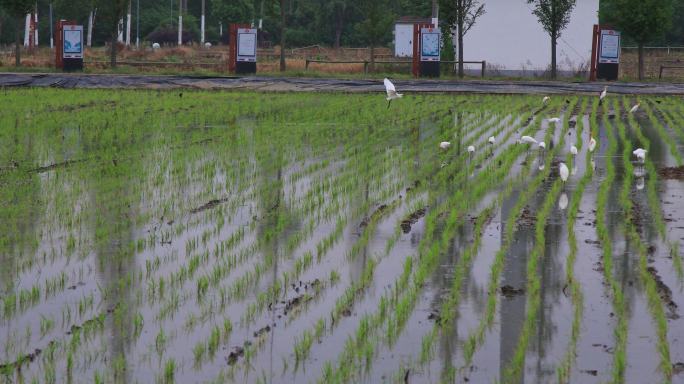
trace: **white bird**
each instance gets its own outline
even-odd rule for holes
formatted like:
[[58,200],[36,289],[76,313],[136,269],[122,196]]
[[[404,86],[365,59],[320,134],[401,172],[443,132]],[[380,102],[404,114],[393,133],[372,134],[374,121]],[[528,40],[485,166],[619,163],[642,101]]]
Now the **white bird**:
[[640,103],[635,104],[630,110],[629,113],[632,114],[636,112],[639,108],[640,107]]
[[209,42],[206,42],[205,45],[206,48],[211,48],[212,46],[213,45]]
[[570,153],[574,156],[576,156],[578,154],[578,150],[576,146],[575,145],[571,145],[570,149]]
[[549,123],[558,123],[562,120],[558,117],[555,117],[548,119]]
[[489,137],[488,142],[489,144],[494,145],[495,143],[495,138],[496,137],[493,136]]
[[384,85],[386,90],[387,96],[386,100],[388,101],[388,108],[389,108],[392,100],[397,99],[403,97],[403,94],[401,94],[397,93],[396,89],[393,83],[387,78],[385,78],[384,81]]
[[643,162],[644,164],[647,151],[647,150],[640,148],[634,150],[633,153],[642,164]]
[[160,48],[160,44],[155,42],[155,43],[152,44],[152,48],[155,49],[155,50]]
[[451,144],[450,142],[444,141],[439,144],[439,146],[442,150],[446,150],[450,148]]
[[590,153],[594,151],[596,147],[597,143],[597,141],[592,137],[590,137],[590,139],[588,149]]
[[471,154],[475,152],[475,147],[472,145],[471,145],[467,147],[467,151]]
[[517,141],[520,143],[536,144],[538,143],[537,140],[532,137],[528,136],[523,136]]
[[566,164],[562,162],[561,162],[559,166],[559,172],[562,182],[566,182],[568,178],[569,174],[569,170]]
[[539,165],[538,169],[541,171],[543,171],[545,168],[545,163],[541,162]]
[[603,100],[607,95],[607,86],[605,86],[603,90],[600,94],[599,99],[599,104],[601,104]]
[[547,105],[550,100],[550,97],[548,96],[544,96],[542,100],[543,105]]
[[538,147],[541,149],[546,149],[546,145],[545,142],[541,141],[540,143],[539,141]]
[[565,210],[567,207],[569,202],[567,194],[564,191],[560,196],[558,205],[560,210]]
[[639,190],[643,190],[645,186],[645,180],[643,176],[638,178],[637,177],[636,184],[636,189]]

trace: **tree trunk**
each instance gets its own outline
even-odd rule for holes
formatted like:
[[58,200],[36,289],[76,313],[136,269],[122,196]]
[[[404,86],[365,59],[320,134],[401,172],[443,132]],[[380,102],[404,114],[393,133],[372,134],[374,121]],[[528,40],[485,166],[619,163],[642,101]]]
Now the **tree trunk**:
[[458,35],[458,74],[459,78],[463,78],[464,76],[464,67],[463,58],[464,54],[463,43],[463,30],[462,25],[460,25],[457,33]]
[[335,35],[334,48],[339,51],[341,40],[341,36],[343,28],[344,22],[343,20],[344,16],[344,11],[340,11],[342,12],[336,12],[335,29]]
[[370,48],[370,72],[373,73],[375,72],[375,44],[373,43],[371,43]]
[[280,56],[280,64],[279,68],[282,73],[286,70],[285,51],[285,46],[286,42],[285,38],[286,28],[286,7],[285,0],[280,0],[281,27]]
[[200,40],[202,47],[204,47],[205,41],[205,0],[201,0],[201,20],[200,25],[201,33]]
[[643,80],[644,76],[644,63],[643,52],[644,44],[642,43],[638,43],[638,78],[640,81]]
[[552,33],[551,36],[551,78],[555,80],[557,76],[556,69],[556,48],[557,38],[555,33]]
[[110,59],[110,65],[112,69],[116,68],[117,66],[117,55],[118,33],[118,21],[114,26],[111,35]]
[[21,66],[21,39],[22,27],[22,23],[18,20],[16,28],[15,39],[15,66],[17,67]]
[[86,43],[88,47],[92,47],[92,33],[94,18],[94,14],[92,10],[91,10],[90,14],[89,12],[88,25],[87,38]]
[[126,34],[125,43],[126,47],[130,47],[131,43],[131,37],[132,15],[132,0],[129,0],[127,17],[126,28]]

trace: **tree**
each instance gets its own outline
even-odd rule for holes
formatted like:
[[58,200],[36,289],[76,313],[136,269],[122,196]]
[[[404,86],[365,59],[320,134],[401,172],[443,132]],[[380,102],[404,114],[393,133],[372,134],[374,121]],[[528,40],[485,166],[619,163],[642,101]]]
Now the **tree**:
[[280,14],[281,18],[280,31],[280,57],[279,70],[283,73],[286,69],[285,55],[286,33],[286,0],[280,0]]
[[326,11],[332,16],[334,31],[334,48],[339,49],[341,45],[341,39],[344,28],[353,10],[353,6],[354,2],[350,0],[333,0],[326,2],[324,6]]
[[450,35],[454,29],[457,38],[458,52],[458,74],[461,79],[464,75],[464,68],[463,64],[464,56],[464,46],[463,41],[464,37],[474,24],[479,17],[485,14],[484,4],[480,4],[479,0],[443,0],[442,11],[445,16],[446,24],[451,31],[449,31]]
[[637,43],[638,49],[638,77],[641,81],[644,76],[643,49],[645,44],[652,40],[663,36],[666,31],[668,31],[671,26],[674,5],[672,0],[604,0],[604,4],[601,8],[601,19],[614,26],[623,32]]
[[102,9],[102,16],[103,24],[109,26],[110,48],[110,64],[112,68],[116,68],[117,52],[117,43],[119,28],[119,22],[124,16],[128,6],[128,0],[98,0],[98,14]]
[[543,28],[550,36],[551,40],[551,78],[555,79],[557,74],[556,53],[557,40],[561,37],[561,32],[566,28],[570,20],[571,14],[577,0],[527,0],[528,4],[534,4],[533,14],[537,17]]
[[21,64],[21,41],[22,27],[25,23],[23,21],[27,13],[31,12],[35,3],[35,0],[0,0],[0,7],[6,11],[10,16],[16,19],[15,36],[15,66],[19,67]]
[[391,11],[387,0],[363,0],[360,6],[360,11],[367,17],[357,25],[359,29],[363,34],[370,48],[370,53],[371,71],[375,71],[375,47],[384,42],[391,31],[391,26],[394,20],[394,17]]

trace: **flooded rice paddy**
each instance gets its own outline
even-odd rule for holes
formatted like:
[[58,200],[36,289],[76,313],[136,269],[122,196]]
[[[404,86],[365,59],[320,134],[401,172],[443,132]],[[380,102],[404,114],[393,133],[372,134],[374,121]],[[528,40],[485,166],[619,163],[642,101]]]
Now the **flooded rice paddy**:
[[[610,96],[601,104],[593,96],[555,97],[544,107],[540,96],[409,95],[387,107],[381,95],[185,92],[17,89],[1,94],[0,129],[0,380],[4,382],[79,383],[224,383],[347,383],[492,383],[615,383],[684,382],[684,275],[681,258],[684,241],[684,103],[681,98]],[[516,142],[523,134],[545,142],[546,148]],[[649,150],[643,164],[631,154],[638,146]],[[561,161],[570,169],[567,183],[558,178]],[[452,142],[448,150],[438,148],[441,141]],[[639,111],[627,112],[638,101]]]

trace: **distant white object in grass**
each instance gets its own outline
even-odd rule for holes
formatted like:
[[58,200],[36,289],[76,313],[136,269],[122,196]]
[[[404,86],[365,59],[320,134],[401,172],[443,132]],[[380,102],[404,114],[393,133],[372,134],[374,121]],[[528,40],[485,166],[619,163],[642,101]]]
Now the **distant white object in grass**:
[[546,149],[546,145],[545,142],[542,141],[538,143],[538,147],[541,149]]
[[547,105],[550,100],[550,97],[548,96],[544,96],[542,100],[543,105]]
[[569,170],[566,164],[562,162],[559,165],[559,172],[562,182],[566,182],[569,176]]
[[442,150],[446,150],[450,148],[451,144],[450,142],[444,141],[439,144],[439,146]]
[[205,45],[206,48],[211,48],[212,46],[213,45],[209,42],[206,42]]
[[528,136],[522,136],[518,141],[519,143],[536,144],[538,143],[537,140],[532,137]]
[[578,150],[576,146],[575,145],[571,145],[570,149],[570,153],[574,156],[576,156],[578,154]]
[[471,154],[475,152],[475,147],[472,145],[471,145],[467,147],[467,151]]
[[559,203],[558,203],[560,211],[561,210],[565,210],[567,207],[569,202],[567,194],[564,191],[559,198]]
[[489,144],[494,145],[495,143],[495,138],[496,137],[493,136],[489,137],[488,142]]
[[607,86],[604,86],[604,88],[602,92],[600,93],[599,98],[600,104],[601,104],[603,100],[607,95]]
[[389,108],[392,100],[397,99],[403,97],[403,94],[401,94],[397,93],[396,89],[393,83],[387,78],[385,78],[384,81],[384,85],[386,90],[387,96],[386,100],[388,101],[388,108]]
[[635,104],[630,110],[629,113],[632,114],[636,112],[639,108],[640,107],[640,103]]
[[647,150],[640,148],[634,150],[633,153],[642,164],[643,162],[644,164],[647,151]]
[[152,44],[152,48],[155,49],[155,50],[160,48],[160,44],[155,42],[155,43]]
[[548,119],[549,123],[558,123],[562,120],[558,117],[555,117]]
[[592,137],[590,137],[590,139],[588,149],[591,154],[595,149],[597,144],[597,141]]

